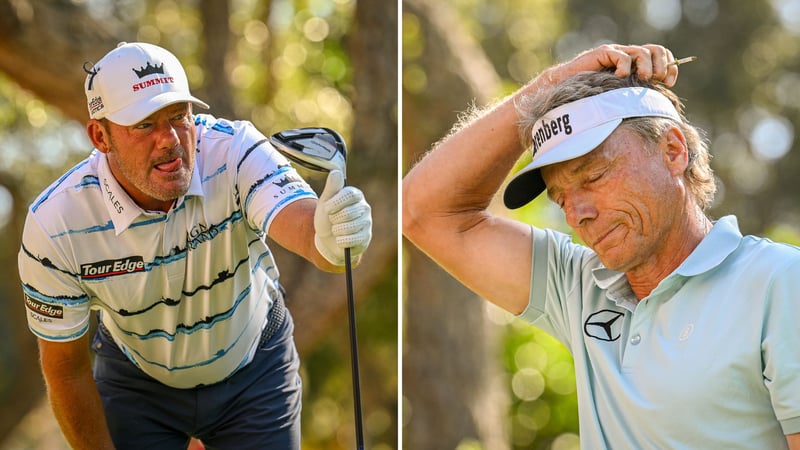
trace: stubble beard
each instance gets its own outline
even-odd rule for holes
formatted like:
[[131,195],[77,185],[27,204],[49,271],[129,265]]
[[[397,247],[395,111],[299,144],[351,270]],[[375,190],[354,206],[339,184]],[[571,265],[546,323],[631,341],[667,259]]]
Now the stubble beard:
[[[112,137],[107,156],[115,161],[115,165],[118,169],[123,177],[138,190],[148,196],[162,202],[173,201],[186,193],[189,188],[193,170],[192,163],[189,159],[187,153],[176,149],[173,156],[180,156],[184,163],[180,171],[171,178],[169,185],[152,180],[149,176],[156,169],[150,166],[146,172],[140,168],[134,167],[126,161],[119,157],[118,148]],[[175,181],[180,181],[176,185]]]

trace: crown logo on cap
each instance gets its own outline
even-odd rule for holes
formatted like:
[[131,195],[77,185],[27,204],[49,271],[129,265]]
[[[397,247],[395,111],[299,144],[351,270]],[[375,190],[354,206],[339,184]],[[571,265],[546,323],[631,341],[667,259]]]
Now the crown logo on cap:
[[140,79],[148,75],[159,73],[164,75],[164,63],[155,66],[150,62],[148,61],[146,66],[142,67],[138,70],[134,68],[132,69]]

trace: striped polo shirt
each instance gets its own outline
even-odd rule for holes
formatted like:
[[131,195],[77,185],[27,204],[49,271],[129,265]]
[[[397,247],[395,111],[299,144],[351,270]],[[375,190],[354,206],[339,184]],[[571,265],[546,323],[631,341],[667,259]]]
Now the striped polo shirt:
[[638,302],[624,274],[604,268],[592,250],[572,243],[569,236],[549,230],[534,230],[531,300],[521,317],[553,335],[569,348],[574,358],[578,394],[581,443],[585,449],[781,449],[787,446],[784,434],[800,432],[800,254],[799,248],[740,234],[735,216],[727,216],[717,221],[711,231],[685,261],[645,298]]
[[279,292],[279,273],[265,240],[274,217],[292,201],[317,197],[310,187],[249,121],[233,122],[201,114],[195,116],[198,143],[194,171],[188,191],[167,213],[146,211],[137,206],[113,177],[104,154],[96,150],[47,188],[29,207],[18,260],[30,330],[40,338],[51,341],[73,341],[88,332],[91,310],[102,310],[102,321],[122,350],[141,370],[164,384],[182,389],[221,381],[252,360],[270,308]]

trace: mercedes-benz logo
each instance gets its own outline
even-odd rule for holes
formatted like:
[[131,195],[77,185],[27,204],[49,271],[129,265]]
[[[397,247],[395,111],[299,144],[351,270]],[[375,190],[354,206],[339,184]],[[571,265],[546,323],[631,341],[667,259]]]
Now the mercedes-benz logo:
[[617,320],[625,315],[621,312],[609,310],[601,310],[590,315],[586,320],[584,324],[584,331],[586,335],[602,341],[614,341],[620,338],[622,327],[622,321]]

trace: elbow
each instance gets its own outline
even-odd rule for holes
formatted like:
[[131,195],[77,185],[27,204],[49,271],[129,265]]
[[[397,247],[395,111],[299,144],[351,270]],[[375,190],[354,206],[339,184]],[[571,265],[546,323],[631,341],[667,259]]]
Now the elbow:
[[403,235],[413,242],[415,238],[424,227],[421,224],[421,218],[424,217],[424,212],[421,212],[418,206],[420,203],[418,199],[416,190],[407,179],[403,179],[402,194],[402,201],[401,214],[402,220],[401,225]]

